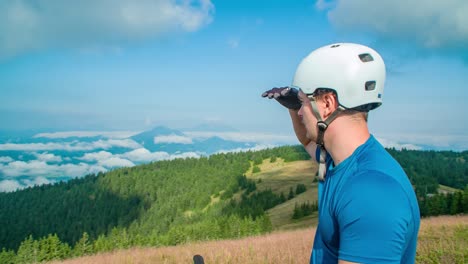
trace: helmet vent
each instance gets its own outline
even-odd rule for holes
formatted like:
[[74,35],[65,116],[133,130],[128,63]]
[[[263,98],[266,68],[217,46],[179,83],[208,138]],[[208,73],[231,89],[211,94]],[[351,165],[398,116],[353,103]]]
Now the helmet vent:
[[369,62],[374,60],[372,56],[370,54],[366,53],[364,54],[360,54],[359,57],[362,62]]
[[331,46],[331,48],[335,48],[340,46],[340,44],[335,44]]
[[365,89],[366,91],[370,91],[375,90],[376,84],[376,82],[374,81],[367,81],[365,84]]

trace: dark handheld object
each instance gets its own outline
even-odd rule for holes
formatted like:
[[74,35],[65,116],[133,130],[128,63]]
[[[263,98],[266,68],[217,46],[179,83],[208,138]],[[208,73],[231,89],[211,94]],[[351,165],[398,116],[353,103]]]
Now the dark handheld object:
[[202,256],[200,255],[194,255],[193,259],[194,263],[195,264],[204,264],[204,260]]
[[301,102],[298,97],[298,90],[294,88],[288,87],[282,87],[278,88],[274,88],[264,92],[261,97],[266,97],[270,99],[274,98],[275,99],[282,105],[289,109],[298,110],[301,108]]

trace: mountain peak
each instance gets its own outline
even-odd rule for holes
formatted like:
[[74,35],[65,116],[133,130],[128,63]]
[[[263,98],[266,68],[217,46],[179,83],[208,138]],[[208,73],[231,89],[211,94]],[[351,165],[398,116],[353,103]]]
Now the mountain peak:
[[185,130],[188,131],[193,131],[212,132],[237,132],[238,130],[228,125],[223,124],[219,123],[204,123],[188,129]]

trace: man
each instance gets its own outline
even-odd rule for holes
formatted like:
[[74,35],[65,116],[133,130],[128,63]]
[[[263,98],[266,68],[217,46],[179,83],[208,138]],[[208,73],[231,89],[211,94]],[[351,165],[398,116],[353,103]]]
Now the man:
[[380,55],[375,51],[365,46],[349,43],[340,43],[322,47],[309,54],[298,67],[291,87],[272,88],[261,96],[275,99],[288,108],[296,135],[312,158],[319,162],[319,220],[311,256],[310,263],[414,263],[420,216],[417,200],[411,184],[401,167],[369,132],[367,124],[367,112],[381,105],[385,78],[385,65]]

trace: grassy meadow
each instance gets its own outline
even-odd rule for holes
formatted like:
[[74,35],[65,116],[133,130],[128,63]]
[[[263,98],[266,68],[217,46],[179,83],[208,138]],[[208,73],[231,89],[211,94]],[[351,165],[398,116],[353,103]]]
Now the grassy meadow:
[[[292,199],[267,211],[275,231],[269,234],[234,240],[226,240],[191,243],[177,246],[154,248],[134,248],[78,258],[54,263],[75,264],[107,263],[111,264],[176,263],[193,263],[192,259],[195,254],[202,255],[207,263],[308,263],[317,223],[317,213],[297,220],[291,218],[295,203],[299,204],[307,201],[314,202],[317,196],[317,183],[313,182],[313,172],[317,169],[314,163],[307,161],[298,161],[285,163],[282,159],[277,159],[273,163],[268,159],[258,166],[260,171],[252,174],[253,164],[246,174],[249,179],[255,180],[258,190],[270,189],[274,192],[288,194],[291,188],[304,183],[307,187],[307,191],[296,196]],[[417,263],[468,263],[468,215],[463,216],[445,216],[422,219],[417,254]],[[443,189],[450,192],[452,189],[447,188]],[[216,199],[212,199],[212,203],[217,203]],[[240,193],[236,195],[240,198]]]
[[[52,262],[56,264],[90,264],[101,263],[112,264],[174,263],[193,263],[192,259],[195,254],[203,255],[206,263],[292,263],[308,263],[315,231],[314,227],[296,230],[282,231],[277,231],[270,234],[234,240],[213,241],[194,243],[170,247],[152,248],[136,248],[124,250],[67,260],[62,262]],[[444,216],[422,219],[417,252],[417,263],[424,263],[459,264],[468,263],[468,216]]]
[[314,176],[313,176],[317,169],[317,165],[309,161],[298,161],[285,163],[282,159],[278,158],[273,164],[269,159],[264,160],[262,164],[258,165],[260,172],[256,173],[252,173],[252,167],[246,174],[247,177],[255,181],[259,190],[271,189],[275,193],[283,193],[287,196],[291,188],[295,189],[298,184],[304,184],[307,188],[306,192],[299,194],[292,199],[271,209],[267,210],[267,213],[270,218],[274,230],[286,230],[309,227],[317,225],[317,212],[311,215],[297,220],[291,219],[295,204],[301,204],[308,201],[314,203],[317,199],[317,183],[313,182]]

